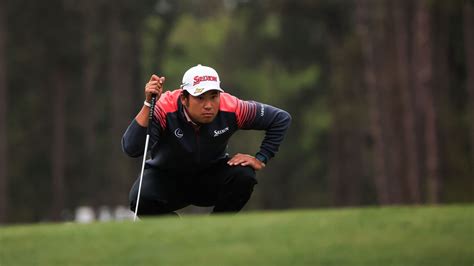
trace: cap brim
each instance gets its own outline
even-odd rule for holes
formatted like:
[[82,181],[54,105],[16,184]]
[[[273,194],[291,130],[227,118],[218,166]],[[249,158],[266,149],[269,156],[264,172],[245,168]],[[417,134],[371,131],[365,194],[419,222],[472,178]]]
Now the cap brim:
[[203,91],[199,91],[198,89],[194,89],[188,90],[190,89],[184,89],[187,91],[193,96],[198,96],[203,94],[209,91],[216,90],[221,92],[225,92],[220,88],[209,88],[205,89],[201,90]]

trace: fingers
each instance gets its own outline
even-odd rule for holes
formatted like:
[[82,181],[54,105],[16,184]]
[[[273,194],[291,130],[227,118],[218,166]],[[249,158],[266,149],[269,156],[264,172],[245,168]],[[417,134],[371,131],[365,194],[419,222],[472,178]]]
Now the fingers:
[[147,83],[145,88],[145,92],[148,94],[157,94],[157,95],[161,94],[162,89],[162,85],[155,81],[153,81],[148,83]]
[[242,159],[242,154],[239,153],[237,154],[230,159],[227,163],[227,164],[232,165],[239,165],[237,164],[241,163]]
[[158,90],[158,89],[162,90],[162,87],[165,81],[165,77],[158,77],[157,75],[153,74],[150,79],[148,83],[147,82],[146,87],[151,87]]
[[235,165],[243,165],[245,163],[249,164],[248,163],[247,161],[239,160],[235,160],[231,162],[230,160],[228,163],[228,164],[232,166]]
[[149,81],[156,81],[160,80],[160,77],[156,76],[158,75],[153,74],[150,79]]
[[160,77],[155,74],[153,74],[150,79],[149,82],[156,81],[161,83],[162,85],[165,81],[165,77]]
[[266,166],[264,164],[254,157],[250,155],[238,153],[230,159],[227,163],[228,165],[233,166],[249,166],[253,168],[253,169],[257,171],[262,169]]
[[148,83],[145,86],[145,96],[147,101],[151,101],[152,95],[156,95],[159,98],[161,95],[163,90],[163,86],[165,79],[165,77],[160,77],[154,74],[153,74],[150,79]]
[[229,166],[230,165],[239,165],[246,166],[251,164],[253,159],[254,159],[252,156],[248,155],[241,154],[237,154],[232,158],[228,161]]

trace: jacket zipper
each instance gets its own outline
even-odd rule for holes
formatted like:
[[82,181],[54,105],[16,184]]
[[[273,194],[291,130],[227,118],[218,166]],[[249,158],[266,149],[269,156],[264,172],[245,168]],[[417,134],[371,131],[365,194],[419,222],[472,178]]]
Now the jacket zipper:
[[200,163],[200,139],[199,128],[195,128],[194,131],[196,139],[197,156],[197,163]]

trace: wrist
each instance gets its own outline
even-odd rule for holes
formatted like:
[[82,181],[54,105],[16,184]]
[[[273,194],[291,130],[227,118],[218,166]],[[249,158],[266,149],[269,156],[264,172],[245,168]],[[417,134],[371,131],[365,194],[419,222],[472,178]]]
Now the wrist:
[[261,153],[257,153],[255,157],[255,158],[261,162],[265,165],[267,162],[267,158],[263,155]]
[[151,103],[149,101],[145,100],[143,103],[143,105],[149,107],[147,108],[151,108]]

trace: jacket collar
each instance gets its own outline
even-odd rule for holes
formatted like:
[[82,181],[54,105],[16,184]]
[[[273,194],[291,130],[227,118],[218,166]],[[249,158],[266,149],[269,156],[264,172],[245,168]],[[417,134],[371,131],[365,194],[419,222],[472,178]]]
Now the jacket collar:
[[182,99],[178,99],[179,112],[183,119],[196,129],[197,127],[198,129],[201,125],[192,121],[192,120],[189,115],[187,111],[185,106],[182,105],[181,100]]

